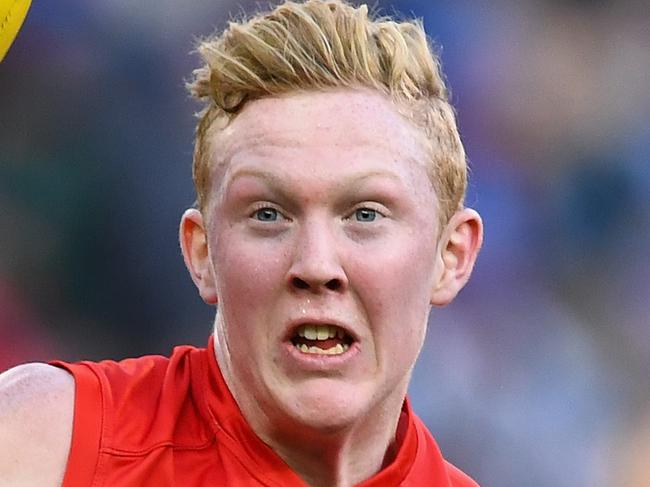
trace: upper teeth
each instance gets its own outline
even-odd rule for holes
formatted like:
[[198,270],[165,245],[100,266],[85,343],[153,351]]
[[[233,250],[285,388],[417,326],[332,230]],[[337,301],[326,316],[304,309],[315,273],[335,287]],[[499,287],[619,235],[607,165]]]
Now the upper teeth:
[[309,340],[327,340],[336,337],[341,338],[345,338],[345,332],[341,329],[335,326],[329,325],[323,325],[310,324],[306,325],[301,325],[298,329],[296,334]]

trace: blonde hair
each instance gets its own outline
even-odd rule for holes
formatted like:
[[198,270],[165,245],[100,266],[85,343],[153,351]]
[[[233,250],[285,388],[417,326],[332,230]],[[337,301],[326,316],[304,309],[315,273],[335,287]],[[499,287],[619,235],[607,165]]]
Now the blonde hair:
[[198,207],[203,211],[206,206],[210,189],[211,165],[209,135],[226,127],[248,102],[261,98],[301,91],[341,88],[369,88],[377,90],[389,97],[406,117],[423,130],[430,145],[430,177],[440,202],[441,222],[446,223],[456,210],[462,207],[467,183],[467,166],[464,151],[441,72],[439,59],[432,51],[420,21],[397,22],[390,19],[369,17],[367,5],[355,7],[342,0],[308,0],[303,3],[287,1],[270,12],[256,15],[247,21],[230,23],[225,32],[200,41],[198,50],[206,65],[194,71],[188,88],[192,95],[208,105],[198,115],[200,119],[196,131],[193,172]]

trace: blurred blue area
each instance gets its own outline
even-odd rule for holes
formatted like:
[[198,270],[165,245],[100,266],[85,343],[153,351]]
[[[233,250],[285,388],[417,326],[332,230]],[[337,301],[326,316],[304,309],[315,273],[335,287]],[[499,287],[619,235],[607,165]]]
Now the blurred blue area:
[[[642,0],[605,1],[497,0],[492,2],[401,0],[378,3],[379,11],[420,17],[440,50],[472,168],[467,203],[480,211],[486,223],[486,241],[472,281],[453,305],[432,313],[426,345],[415,371],[411,391],[415,408],[430,426],[447,457],[487,486],[573,487],[577,486],[650,485],[650,471],[628,467],[639,444],[650,444],[650,434],[640,440],[633,434],[650,407],[650,165],[650,11]],[[229,16],[252,8],[253,2],[150,2],[35,2],[0,72],[0,370],[26,360],[118,358],[146,353],[166,353],[177,343],[205,344],[213,312],[201,302],[184,268],[176,239],[181,212],[193,203],[191,164],[194,112],[199,109],[183,88],[198,59],[190,54],[195,38],[224,26]]]

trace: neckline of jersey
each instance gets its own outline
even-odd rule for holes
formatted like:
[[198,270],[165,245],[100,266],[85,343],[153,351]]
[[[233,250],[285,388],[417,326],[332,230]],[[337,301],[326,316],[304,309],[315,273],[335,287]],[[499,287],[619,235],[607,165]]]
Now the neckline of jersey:
[[[202,381],[197,392],[203,396],[204,413],[217,438],[240,462],[250,473],[264,485],[283,487],[306,487],[305,482],[267,445],[257,436],[247,422],[228,388],[218,365],[214,351],[214,338],[211,334],[200,364]],[[397,452],[392,462],[372,477],[357,485],[357,487],[377,487],[389,485],[399,485],[407,477],[415,462],[418,452],[418,435],[410,402],[407,396],[404,401],[396,434]]]

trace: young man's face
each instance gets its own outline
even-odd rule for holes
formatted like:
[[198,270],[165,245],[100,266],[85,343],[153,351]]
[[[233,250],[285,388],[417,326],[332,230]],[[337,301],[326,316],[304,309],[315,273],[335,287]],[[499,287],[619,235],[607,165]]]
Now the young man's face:
[[440,278],[443,264],[437,253],[438,202],[427,172],[427,155],[420,132],[400,116],[390,101],[375,92],[345,90],[302,94],[253,101],[212,144],[218,161],[207,224],[208,254],[218,302],[218,318],[215,331],[219,361],[231,389],[239,402],[254,401],[261,414],[279,423],[288,420],[313,428],[336,430],[403,399],[414,363],[422,345],[433,292]]

